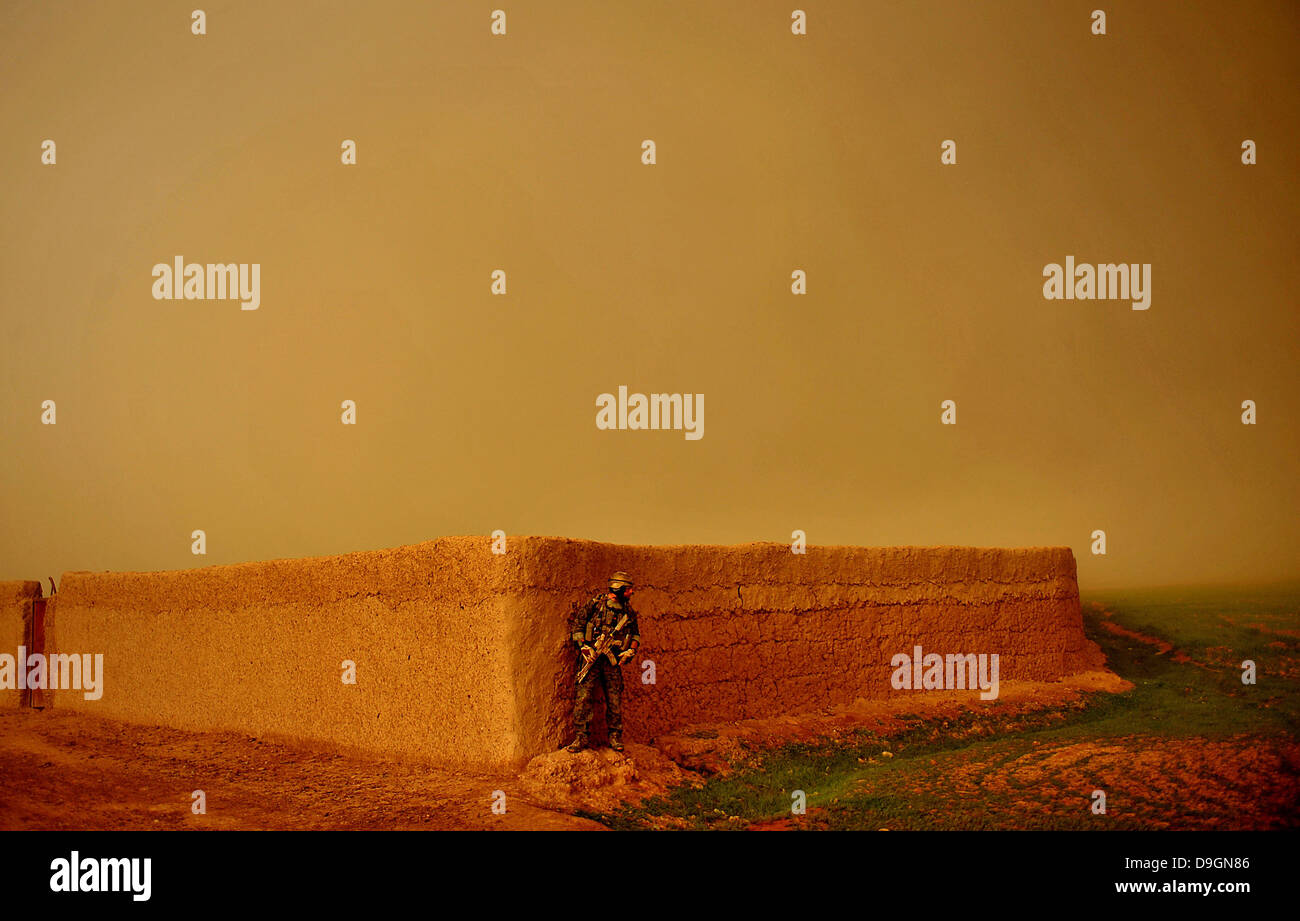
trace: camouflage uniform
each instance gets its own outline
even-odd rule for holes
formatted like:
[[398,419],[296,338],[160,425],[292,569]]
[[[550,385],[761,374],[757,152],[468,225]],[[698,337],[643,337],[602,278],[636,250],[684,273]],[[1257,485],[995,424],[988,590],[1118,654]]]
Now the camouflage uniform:
[[[570,750],[578,750],[586,746],[593,705],[592,692],[598,684],[603,688],[610,747],[621,751],[623,677],[618,657],[624,650],[635,650],[640,642],[637,615],[630,602],[614,590],[595,596],[577,611],[570,628],[571,638],[577,649],[593,645],[603,632],[612,633],[613,645],[594,662],[581,682],[575,682],[573,721],[577,736]],[[616,573],[611,579],[611,588],[621,582],[630,590],[631,584],[624,573]],[[625,614],[628,621],[621,630],[611,631]],[[578,670],[586,663],[579,655]]]

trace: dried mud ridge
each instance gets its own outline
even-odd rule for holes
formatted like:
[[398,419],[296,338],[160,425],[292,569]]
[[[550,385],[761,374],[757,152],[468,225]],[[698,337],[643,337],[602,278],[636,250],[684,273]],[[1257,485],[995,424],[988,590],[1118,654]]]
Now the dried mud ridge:
[[1113,612],[1094,602],[1089,604],[1092,612],[1099,616],[1099,625],[1110,634],[1134,640],[1156,648],[1156,655],[1162,656],[1169,655],[1170,660],[1182,664],[1188,664],[1207,669],[1212,667],[1194,659],[1182,651],[1176,650],[1172,644],[1160,638],[1147,635],[1113,622]]

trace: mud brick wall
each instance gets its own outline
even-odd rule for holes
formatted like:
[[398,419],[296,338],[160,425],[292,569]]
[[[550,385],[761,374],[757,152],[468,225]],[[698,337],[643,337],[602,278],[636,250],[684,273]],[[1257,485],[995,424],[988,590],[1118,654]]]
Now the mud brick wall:
[[610,572],[626,568],[636,581],[634,604],[641,616],[642,656],[655,662],[656,684],[642,684],[640,667],[625,665],[625,735],[636,742],[689,724],[764,717],[901,693],[890,686],[892,656],[921,644],[928,653],[998,653],[1001,680],[1053,680],[1103,665],[1103,657],[1083,635],[1075,561],[1070,548],[989,549],[956,547],[902,548],[810,547],[805,555],[794,555],[785,543],[726,546],[623,546],[571,540],[528,538],[512,542],[511,578],[518,583],[516,675],[521,727],[531,745],[542,751],[560,744],[569,731],[572,664],[564,623],[570,599],[603,588]]
[[[27,624],[32,614],[33,601],[42,596],[42,585],[36,581],[2,581],[0,585],[0,653],[17,658],[19,646],[25,644]],[[18,708],[21,704],[21,691],[14,689],[0,689],[0,708]],[[19,668],[22,664],[15,662]]]
[[[457,765],[513,764],[522,758],[514,711],[508,644],[510,598],[503,590],[487,538],[448,538],[405,547],[326,558],[291,559],[155,573],[67,573],[61,583],[50,641],[59,652],[105,654],[103,699],[88,702],[77,692],[58,692],[54,706],[130,721],[195,730],[233,730],[266,737],[280,736],[384,753],[417,756]],[[356,662],[357,684],[342,683],[342,661]]]
[[[567,624],[570,603],[602,590],[611,571],[627,568],[637,582],[635,604],[641,615],[642,655],[625,667],[627,736],[637,742],[690,724],[769,716],[889,695],[890,658],[919,644],[929,653],[999,653],[1001,680],[1058,678],[1101,665],[1100,653],[1083,636],[1074,557],[1068,548],[1001,549],[812,547],[796,556],[783,543],[724,546],[625,546],[559,538],[514,537],[504,555],[493,555],[489,538],[472,536],[330,558],[271,561],[161,573],[67,573],[49,633],[57,651],[105,653],[105,690],[101,701],[85,701],[79,693],[59,693],[55,705],[137,722],[295,738],[480,768],[514,767],[563,743],[569,733],[573,667]],[[357,662],[358,685],[340,682],[343,659]],[[643,659],[655,661],[656,684],[641,683]]]

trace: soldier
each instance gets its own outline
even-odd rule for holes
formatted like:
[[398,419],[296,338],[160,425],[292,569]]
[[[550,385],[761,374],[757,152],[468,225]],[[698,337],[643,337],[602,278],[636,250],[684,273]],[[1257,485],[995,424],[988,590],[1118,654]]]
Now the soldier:
[[574,721],[577,737],[565,748],[571,752],[581,751],[589,746],[589,725],[592,713],[591,691],[598,682],[604,690],[609,748],[623,752],[621,700],[623,685],[621,665],[633,657],[640,643],[637,616],[630,603],[632,581],[626,572],[618,571],[610,577],[608,594],[598,594],[577,611],[570,632],[579,654],[579,680],[575,680]]

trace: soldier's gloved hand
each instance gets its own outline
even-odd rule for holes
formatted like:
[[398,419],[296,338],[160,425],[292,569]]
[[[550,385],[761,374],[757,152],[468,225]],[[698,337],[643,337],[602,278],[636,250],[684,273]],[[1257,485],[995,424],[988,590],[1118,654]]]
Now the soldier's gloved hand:
[[629,649],[622,652],[618,657],[618,661],[620,665],[632,658],[636,654],[636,649]]
[[588,645],[582,645],[579,650],[584,662],[591,662],[596,658],[596,654],[593,648]]

